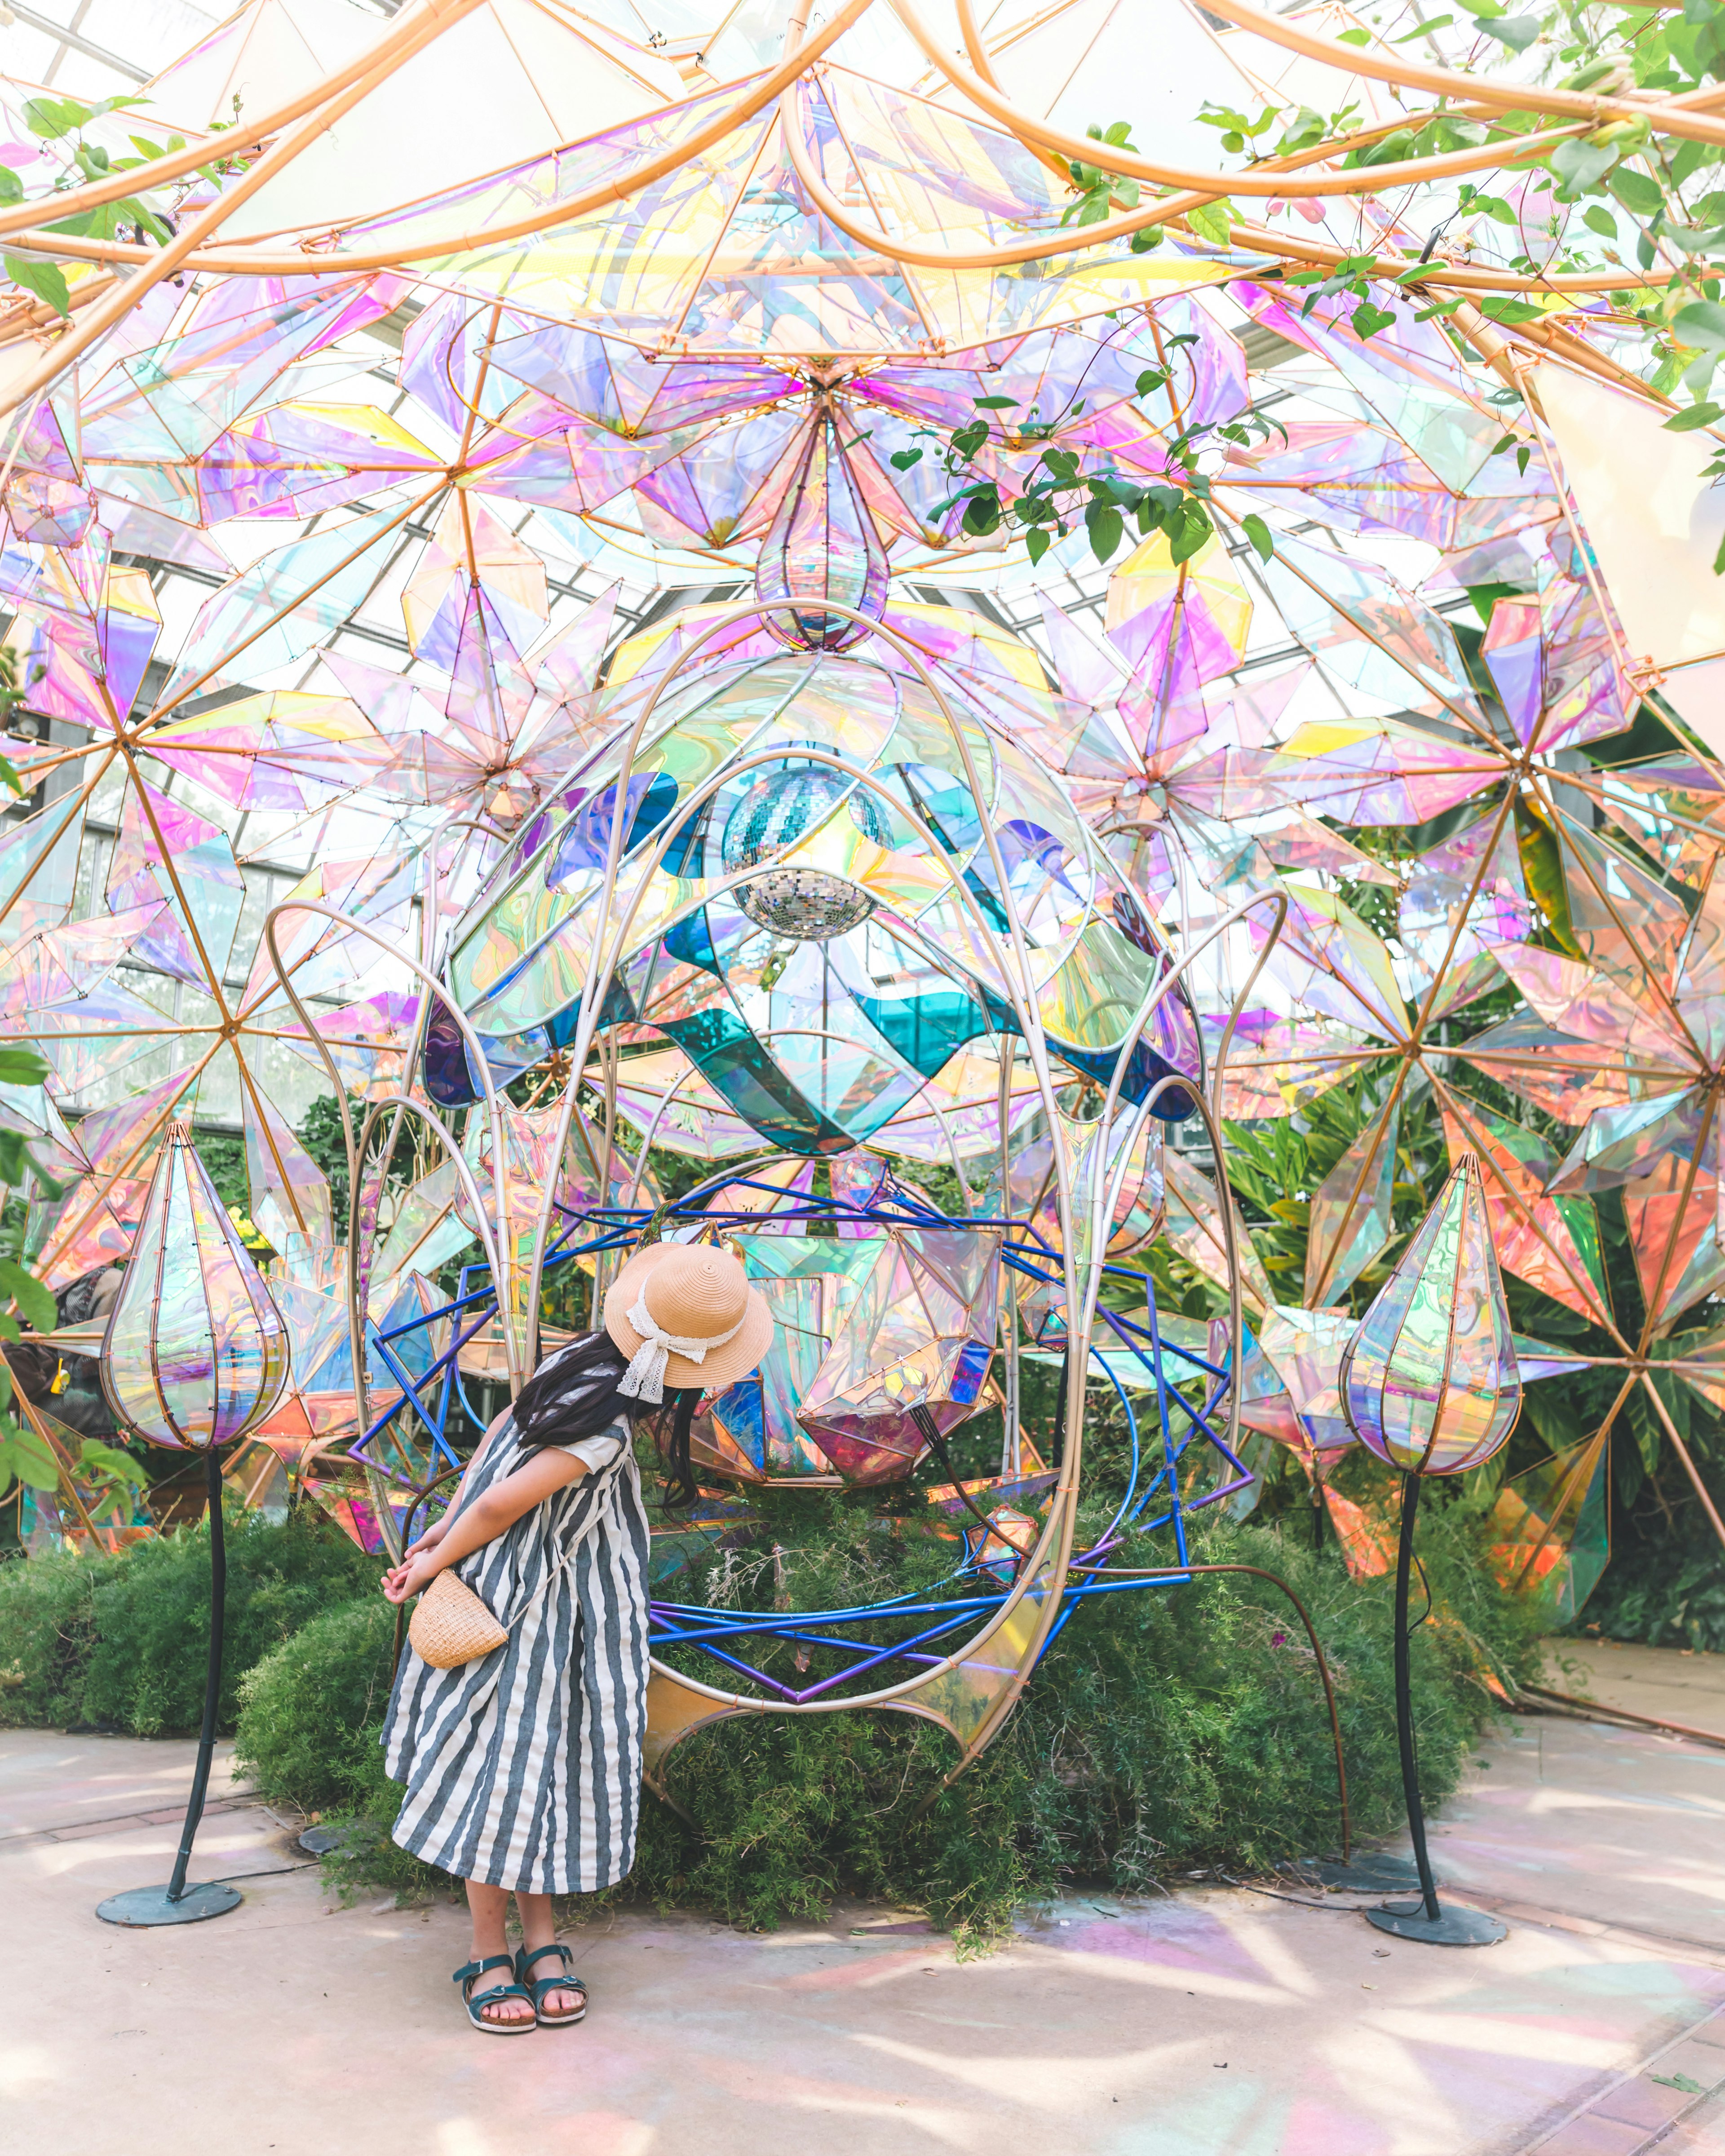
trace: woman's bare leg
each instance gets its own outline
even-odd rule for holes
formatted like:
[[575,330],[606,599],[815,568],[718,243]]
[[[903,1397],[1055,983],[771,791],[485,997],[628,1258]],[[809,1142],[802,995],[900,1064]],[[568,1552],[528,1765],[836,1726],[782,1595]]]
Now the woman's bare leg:
[[[516,1899],[526,1951],[554,1943],[556,1938],[550,1894],[516,1892]],[[547,2012],[556,2014],[575,2011],[580,2003],[580,1994],[560,1989],[546,1994],[543,2002]],[[549,1957],[528,1970],[529,1980],[542,1980],[558,1972],[560,1965]]]
[[[465,1884],[472,1928],[472,1959],[476,1962],[510,1952],[506,1935],[507,1890],[468,1881]],[[501,2022],[534,2018],[531,2003],[516,1997],[480,2007],[483,2020]],[[482,2001],[485,1994],[515,1982],[512,1972],[499,1968],[486,1972],[474,1981],[473,1997]],[[548,1897],[521,1897],[544,1902],[548,1914]]]

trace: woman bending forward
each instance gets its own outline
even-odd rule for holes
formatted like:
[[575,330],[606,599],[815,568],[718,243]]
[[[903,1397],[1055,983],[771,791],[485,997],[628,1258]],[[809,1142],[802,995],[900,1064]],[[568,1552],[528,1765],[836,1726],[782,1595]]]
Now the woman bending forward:
[[[700,1393],[720,1391],[756,1367],[771,1339],[772,1317],[735,1258],[713,1249],[656,1244],[629,1261],[605,1298],[605,1330],[579,1337],[547,1360],[483,1440],[449,1509],[384,1578],[385,1596],[403,1603],[451,1566],[510,1633],[504,1645],[454,1668],[434,1669],[408,1646],[403,1654],[383,1731],[387,1773],[408,1787],[393,1837],[403,1850],[466,1881],[473,1937],[473,1958],[455,1974],[472,2025],[484,2033],[515,2034],[581,2020],[587,2002],[568,1948],[555,1940],[551,1895],[602,1891],[628,1875],[635,1851],[648,1671],[649,1533],[630,1424],[675,1390],[670,1502],[690,1501],[689,1426]],[[524,1943],[512,1958],[506,1945],[509,1893],[516,1894]]]

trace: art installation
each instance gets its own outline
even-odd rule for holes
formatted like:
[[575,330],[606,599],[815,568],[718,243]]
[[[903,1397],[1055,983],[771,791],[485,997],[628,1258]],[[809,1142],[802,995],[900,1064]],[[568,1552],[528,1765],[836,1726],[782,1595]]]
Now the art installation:
[[[398,1556],[471,1441],[646,1240],[709,1238],[736,1250],[778,1320],[760,1370],[701,1404],[692,1438],[701,1504],[655,1527],[649,1779],[690,1732],[731,1717],[891,1707],[947,1731],[955,1775],[999,1732],[1048,1645],[1091,1599],[1189,1578],[1188,1522],[1291,1479],[1358,1574],[1386,1570],[1395,1519],[1332,1485],[1369,1450],[1399,1478],[1401,1654],[1420,1478],[1501,1476],[1523,1391],[1585,1371],[1609,1385],[1596,1419],[1522,1458],[1498,1496],[1494,1566],[1570,1617],[1604,1568],[1612,1447],[1663,1447],[1725,1541],[1686,1436],[1686,1401],[1725,1406],[1722,1150],[1725,619],[1707,388],[1725,315],[1627,260],[1644,144],[1725,146],[1725,118],[1671,90],[1544,85],[1513,43],[1439,23],[1414,45],[1335,8],[1281,17],[1240,0],[1117,5],[957,7],[964,54],[908,0],[680,10],[424,0],[377,19],[299,0],[250,0],[122,105],[0,82],[0,562],[5,754],[20,790],[0,822],[0,1040],[40,1052],[40,1082],[0,1084],[0,1125],[28,1148],[13,1250],[60,1302],[14,1370],[45,1472],[13,1492],[27,1549],[155,1532],[203,1502],[166,1471],[139,1496],[91,1483],[84,1435],[204,1451],[210,1503],[318,1506],[367,1549]],[[814,1613],[782,1606],[754,1508],[803,1492],[939,1524],[952,1563],[915,1593]],[[1124,1430],[1126,1493],[1109,1519],[1086,1512],[1086,1432]],[[694,1589],[730,1552],[767,1588],[721,1602]],[[300,34],[263,90],[245,54],[285,25]],[[1153,1573],[1109,1568],[1128,1533],[1166,1550]],[[1424,1922],[1440,1921],[1409,1764]],[[1620,1219],[1635,1293],[1608,1277]],[[988,1430],[986,1473],[953,1457]]]
[[132,1927],[201,1921],[235,1908],[243,1897],[226,1881],[187,1886],[187,1872],[212,1768],[222,1670],[225,1582],[220,1449],[245,1436],[273,1408],[287,1379],[289,1341],[270,1293],[221,1203],[182,1122],[167,1125],[124,1277],[110,1312],[100,1358],[101,1380],[121,1429],[147,1442],[204,1455],[211,1544],[210,1635],[201,1732],[192,1788],[172,1875],[166,1889],[137,1887],[106,1898],[97,1911],[106,1921]]
[[1507,1442],[1520,1406],[1520,1378],[1476,1159],[1465,1154],[1430,1216],[1413,1239],[1343,1353],[1338,1386],[1345,1417],[1363,1445],[1403,1471],[1397,1576],[1395,1650],[1398,1728],[1404,1795],[1421,1894],[1420,1903],[1367,1912],[1373,1926],[1403,1937],[1452,1945],[1490,1945],[1506,1937],[1506,1927],[1480,1912],[1440,1906],[1428,1852],[1418,1777],[1410,1689],[1408,1611],[1419,1495],[1424,1476],[1459,1474],[1486,1462]]

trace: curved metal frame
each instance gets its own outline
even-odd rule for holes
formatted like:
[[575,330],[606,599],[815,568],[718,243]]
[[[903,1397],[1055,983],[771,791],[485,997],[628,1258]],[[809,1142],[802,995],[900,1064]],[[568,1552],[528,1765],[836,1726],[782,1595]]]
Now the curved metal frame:
[[[349,1171],[349,1210],[347,1245],[347,1298],[350,1349],[352,1362],[357,1435],[369,1426],[365,1368],[364,1313],[360,1306],[360,1222],[363,1151],[357,1147],[345,1082],[314,1020],[293,984],[291,973],[304,959],[284,966],[276,938],[278,921],[287,913],[312,913],[363,937],[408,968],[429,991],[424,1008],[429,1012],[429,995],[435,995],[450,1013],[477,1059],[491,1127],[494,1163],[505,1159],[500,1103],[477,1038],[434,975],[399,947],[390,944],[368,923],[351,919],[321,901],[288,899],[270,911],[264,923],[264,938],[276,978],[325,1066],[340,1113]],[[500,1324],[512,1398],[524,1382],[513,1331],[500,1301]],[[481,1230],[492,1251],[495,1280],[503,1282],[495,1269],[495,1252],[505,1239],[499,1179],[494,1176],[494,1195],[498,1200],[495,1240]],[[395,1555],[393,1517],[375,1489],[380,1526],[392,1555]],[[408,1106],[435,1123],[425,1106],[403,1096],[396,1100],[398,1107]],[[475,1193],[476,1216],[483,1224],[485,1209]],[[439,1134],[456,1154],[459,1152],[439,1125]],[[538,1269],[535,1266],[532,1292],[537,1293]],[[373,1119],[368,1113],[364,1128],[369,1133]]]
[[[782,749],[762,750],[726,762],[678,806],[637,855],[634,894],[605,938],[629,819],[624,813],[637,752],[660,700],[706,645],[743,620],[797,610],[797,601],[737,603],[706,626],[658,680],[630,727],[610,783],[614,804],[603,875],[592,903],[603,926],[595,937],[569,1053],[572,1073],[583,1070],[596,1034],[598,1016],[649,883],[673,841],[713,794],[750,768],[784,761]],[[826,611],[857,622],[897,652],[931,697],[947,727],[962,765],[1007,919],[1014,964],[1000,975],[1020,1029],[1045,1108],[1053,1118],[1056,1103],[1025,933],[989,814],[989,805],[963,723],[910,640],[855,608],[824,601]],[[1070,1561],[1082,1446],[1083,1397],[1069,1388],[1061,1481],[1036,1548],[999,1609],[967,1646],[933,1671],[842,1704],[894,1706],[927,1714],[911,1697],[983,1646],[1014,1615],[1050,1557],[1061,1580]],[[973,896],[923,821],[875,777],[835,754],[798,745],[798,759],[838,770],[880,798],[946,870],[953,895],[973,919],[984,949],[996,940]],[[1070,1164],[1058,1146],[1054,1157],[1067,1308],[1080,1307]],[[773,1710],[773,1703],[751,1700],[683,1676],[655,1661],[655,1677],[725,1712]],[[1118,1075],[1151,1015],[1179,978],[1175,966],[1165,970],[1133,1031],[1116,1050]],[[536,1238],[535,1265],[528,1296],[529,1325],[535,1322],[552,1199],[547,1189]],[[1043,1594],[1025,1665],[1033,1666],[1058,1611],[1059,1588]],[[554,1156],[560,1159],[578,1088],[572,1082],[566,1098]],[[832,1712],[839,1703],[811,1703],[783,1712]],[[745,881],[753,869],[725,882]],[[991,1715],[983,1738],[999,1723]]]
[[[655,1686],[678,1694],[677,1728],[651,1764],[689,1727],[717,1717],[751,1712],[825,1712],[850,1707],[889,1707],[940,1722],[962,1743],[955,1774],[992,1738],[1015,1702],[1056,1620],[1072,1554],[1081,1466],[1086,1386],[1066,1387],[1060,1476],[1044,1528],[1004,1598],[972,1638],[931,1671],[845,1701],[775,1703],[710,1686],[653,1661]],[[614,903],[632,818],[625,813],[637,754],[660,701],[704,649],[740,622],[796,610],[798,601],[742,601],[710,622],[658,679],[630,726],[608,783],[614,804],[603,875],[588,901],[596,928],[568,1054],[571,1074],[553,1137],[552,1160],[562,1159],[602,1009],[650,883],[671,845],[716,794],[751,770],[785,760],[781,747],[764,747],[726,761],[683,799],[631,860],[634,891],[619,915]],[[1088,1204],[1091,1238],[1080,1263],[1079,1200],[1065,1146],[1055,1143],[1051,1154],[1070,1350],[1086,1372],[1106,1242],[1099,1229],[1126,1166],[1107,1174],[1108,1142],[1129,1060],[1156,1011],[1200,955],[1257,905],[1279,904],[1278,919],[1241,995],[1249,992],[1286,915],[1286,900],[1262,897],[1235,911],[1178,962],[1166,963],[1115,1050],[1115,1067],[1093,1146]],[[991,818],[993,788],[985,788],[965,726],[912,644],[858,609],[832,602],[826,609],[855,622],[893,649],[940,712],[957,753],[1006,920],[1010,961],[999,968],[1051,1128],[1059,1111],[1037,986],[1065,961],[1047,952],[1036,968]],[[393,1107],[439,1122],[429,1106],[398,1095],[370,1111],[357,1147],[338,1073],[280,959],[275,924],[283,912],[313,911],[389,949],[377,932],[318,901],[286,901],[266,919],[266,938],[277,976],[336,1084],[350,1159],[349,1281],[357,1404],[363,1429],[362,1327],[357,1308],[360,1160],[382,1114]],[[1014,1669],[968,1738],[920,1696],[999,1636],[1033,1595],[1037,1607],[1013,1657]],[[877,798],[946,873],[951,893],[974,923],[980,950],[999,949],[999,940],[953,862],[921,818],[875,775],[835,752],[798,744],[798,761],[833,769]],[[1243,1320],[1230,1194],[1226,1192],[1219,1129],[1199,1081],[1170,1076],[1156,1082],[1134,1118],[1141,1122],[1163,1093],[1178,1086],[1202,1112],[1216,1154],[1230,1272],[1230,1329],[1235,1371],[1240,1369]],[[491,1124],[495,1162],[505,1159],[499,1103],[479,1034],[449,988],[416,961],[403,962],[451,1014],[476,1065]],[[538,1306],[557,1180],[554,1169],[542,1196],[526,1287],[525,1361],[531,1364],[536,1345]],[[1219,1092],[1240,1002],[1236,998],[1213,1082]],[[507,1286],[496,1258],[505,1234],[498,1188],[498,1234],[490,1250],[495,1282]],[[507,1317],[501,1322],[514,1391],[521,1381]],[[1238,1383],[1230,1387],[1230,1445],[1238,1441]],[[759,864],[714,885],[723,891],[758,872]],[[1098,844],[1073,811],[1081,844]],[[600,1170],[602,1189],[608,1190],[609,1147]],[[1095,865],[1118,873],[1103,854]],[[438,1124],[454,1158],[460,1153]]]

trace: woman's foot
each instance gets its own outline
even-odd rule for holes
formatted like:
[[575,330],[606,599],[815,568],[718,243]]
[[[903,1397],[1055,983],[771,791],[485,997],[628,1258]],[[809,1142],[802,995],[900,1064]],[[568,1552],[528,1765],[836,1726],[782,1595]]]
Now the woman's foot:
[[546,2023],[565,2022],[580,2019],[587,2006],[584,1990],[578,1984],[554,1980],[572,1973],[572,1957],[568,1949],[553,1938],[536,1948],[530,1941],[516,1954],[516,1980],[535,1992],[538,2019]]
[[499,1999],[490,2005],[484,2003],[487,1993],[512,1985],[514,1979],[512,1971],[506,1967],[488,1971],[475,1980],[470,1997],[483,2019],[494,2024],[535,2020],[535,2010],[531,2002],[517,1995]]

